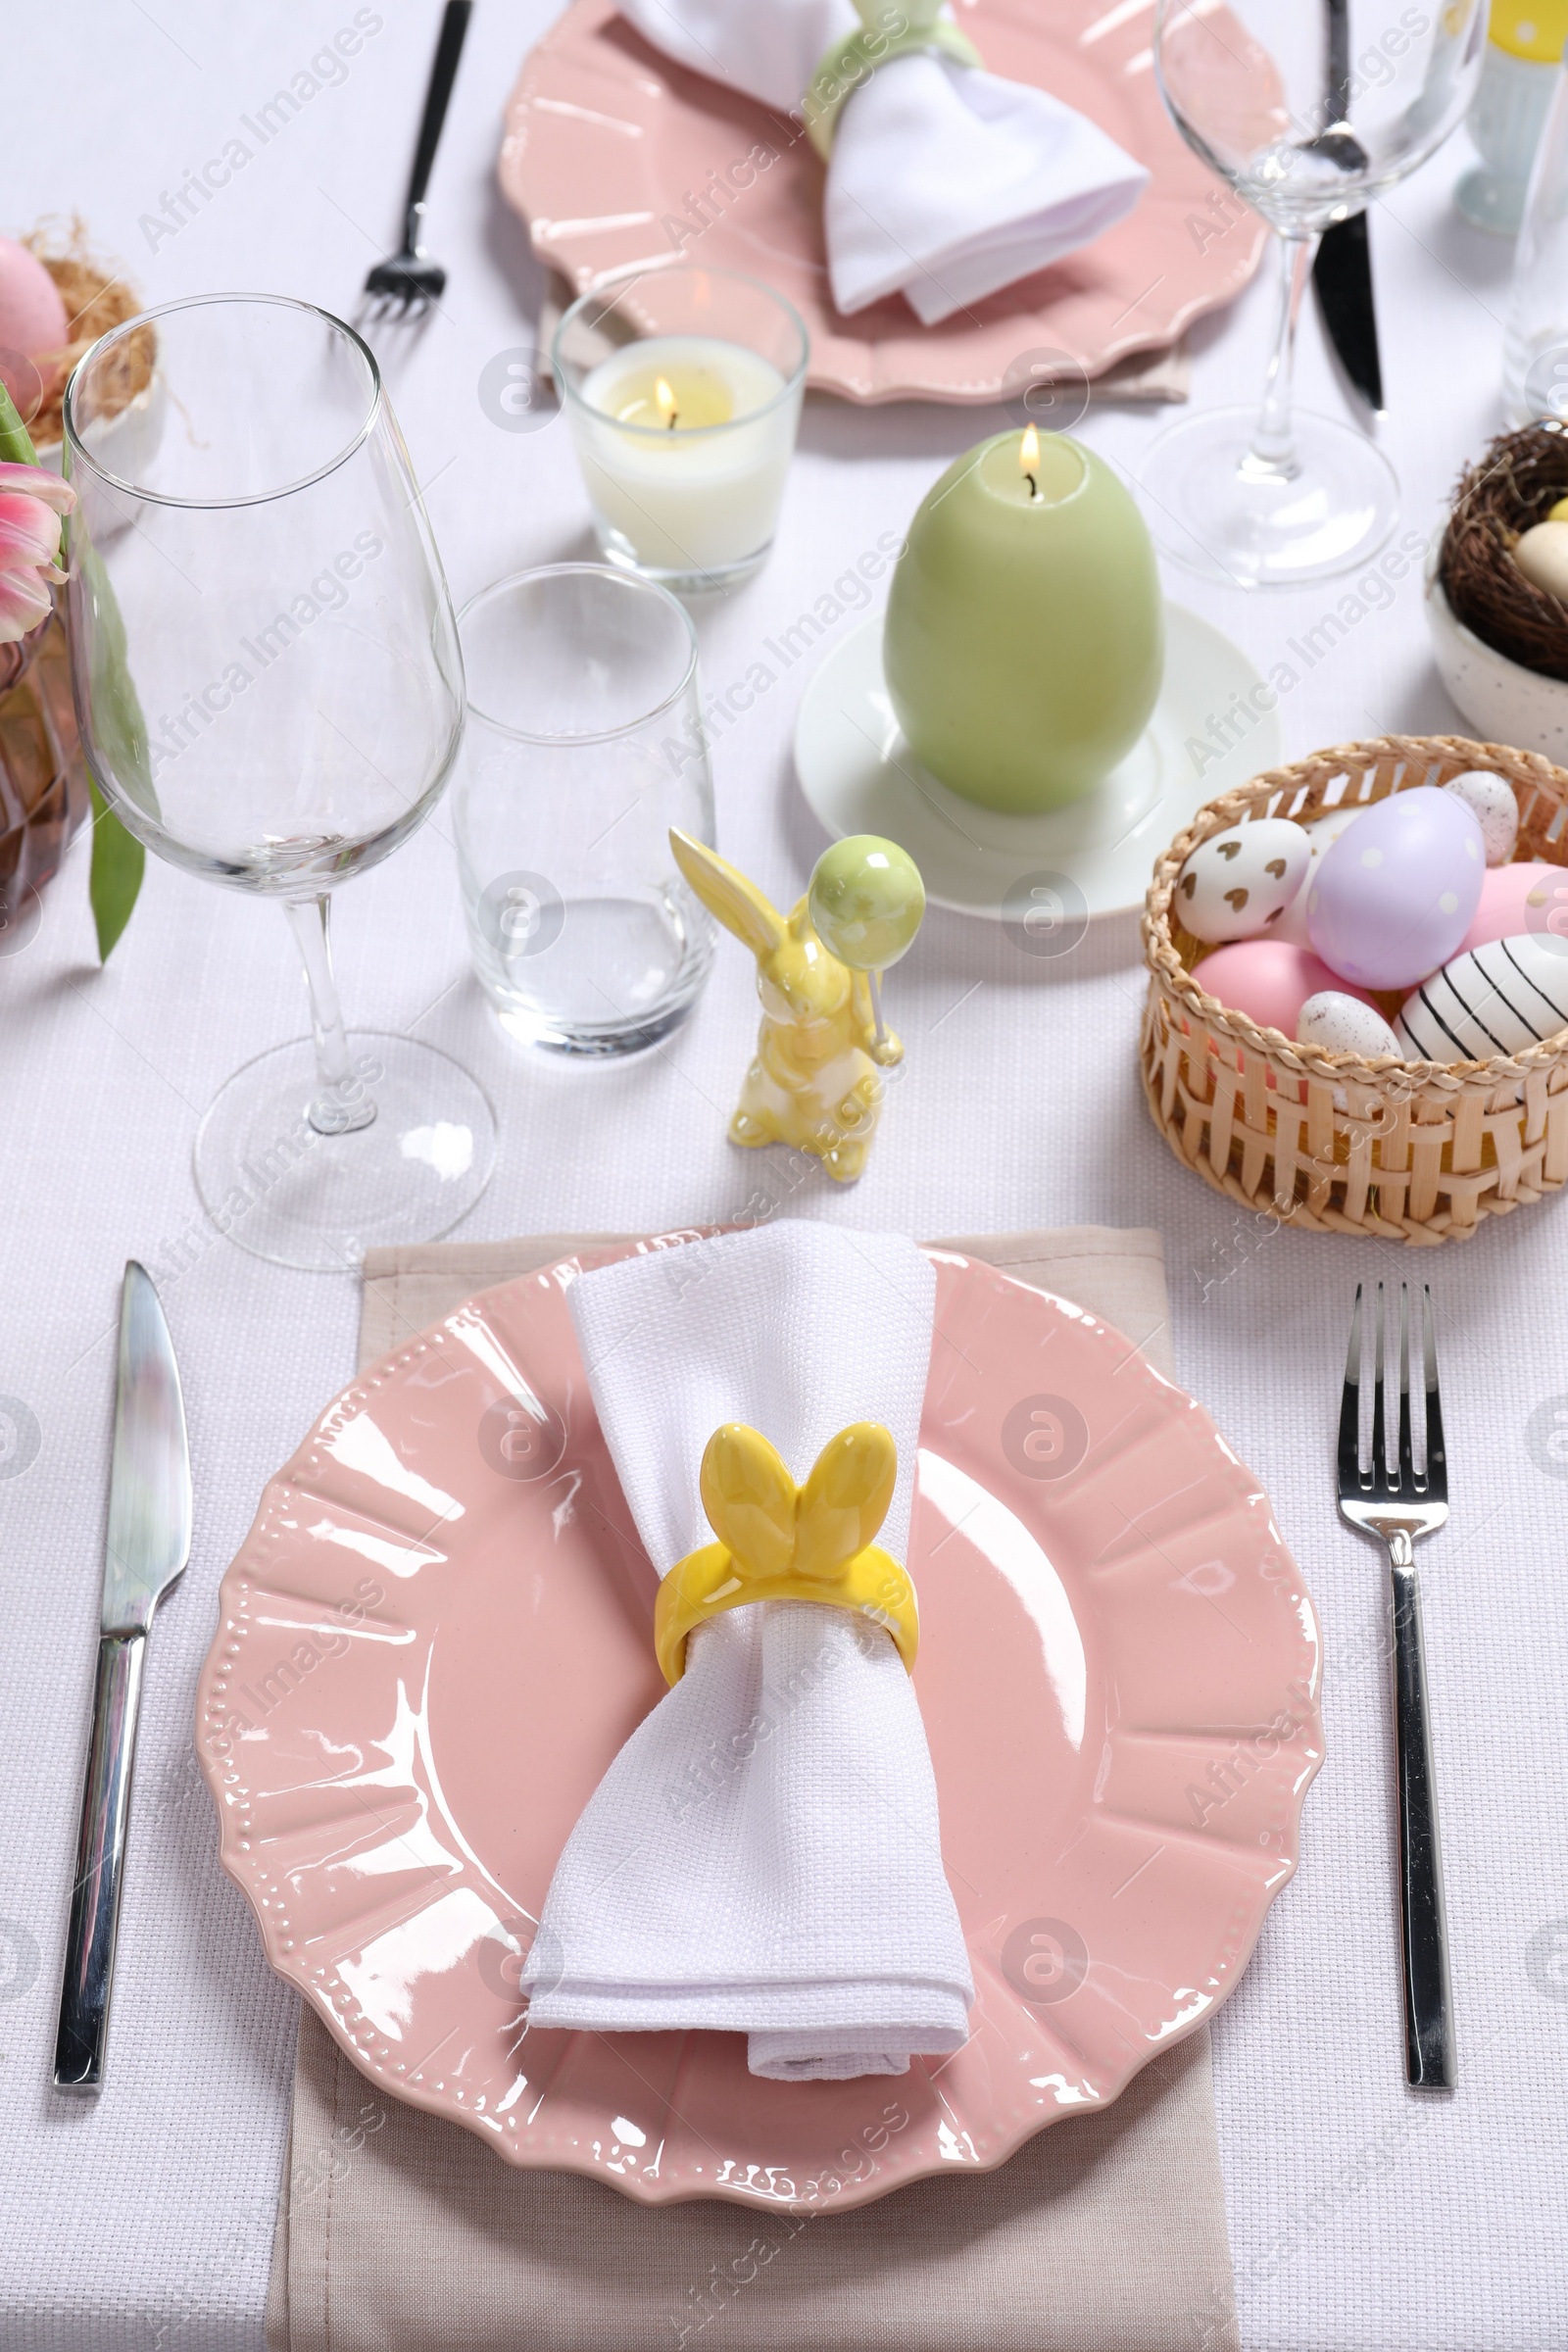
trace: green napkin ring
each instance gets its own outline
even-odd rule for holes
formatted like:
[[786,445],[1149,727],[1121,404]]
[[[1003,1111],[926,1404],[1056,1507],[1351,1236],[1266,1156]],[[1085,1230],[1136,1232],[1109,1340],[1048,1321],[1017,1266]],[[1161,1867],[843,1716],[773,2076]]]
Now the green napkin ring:
[[905,54],[938,52],[967,67],[979,68],[983,62],[973,43],[940,13],[946,0],[904,0],[904,6],[877,6],[877,0],[855,0],[862,27],[834,44],[826,53],[803,99],[802,110],[808,137],[824,162],[830,156],[839,116],[848,97],[868,78],[878,64]]

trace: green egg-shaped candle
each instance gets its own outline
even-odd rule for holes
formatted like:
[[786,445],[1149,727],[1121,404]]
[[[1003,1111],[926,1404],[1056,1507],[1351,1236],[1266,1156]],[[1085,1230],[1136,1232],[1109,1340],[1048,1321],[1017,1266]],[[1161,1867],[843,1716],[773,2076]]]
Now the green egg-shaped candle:
[[943,783],[971,802],[1011,813],[1039,812],[1091,792],[1139,739],[1158,696],[1163,662],[1163,611],[1152,542],[1135,504],[1110,466],[1075,440],[1027,429],[999,434],[957,459],[921,502],[894,574],[884,635],[884,672],[895,713],[915,756]]

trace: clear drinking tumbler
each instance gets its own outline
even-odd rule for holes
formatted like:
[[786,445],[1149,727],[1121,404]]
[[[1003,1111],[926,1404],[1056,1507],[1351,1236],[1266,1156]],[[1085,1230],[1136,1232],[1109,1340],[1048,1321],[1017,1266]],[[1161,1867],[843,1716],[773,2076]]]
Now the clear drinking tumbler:
[[465,751],[453,796],[464,905],[477,975],[513,1035],[567,1054],[618,1055],[656,1044],[686,1017],[708,975],[714,942],[710,919],[679,875],[667,840],[672,824],[710,844],[713,834],[711,777],[698,693],[696,633],[683,608],[665,589],[634,573],[572,563],[519,573],[483,590],[459,615],[470,702]]
[[1538,384],[1541,362],[1568,339],[1568,67],[1561,65],[1532,172],[1517,242],[1504,348],[1503,402],[1508,424],[1518,427],[1556,408],[1555,400],[1543,404]]

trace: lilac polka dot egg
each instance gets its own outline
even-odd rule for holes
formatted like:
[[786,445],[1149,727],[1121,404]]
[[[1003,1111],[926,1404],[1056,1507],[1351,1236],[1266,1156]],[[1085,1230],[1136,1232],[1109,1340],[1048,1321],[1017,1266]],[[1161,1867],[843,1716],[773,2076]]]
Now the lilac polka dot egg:
[[1458,797],[1428,785],[1393,793],[1366,808],[1326,853],[1308,883],[1306,925],[1314,952],[1339,975],[1368,989],[1406,989],[1436,970],[1455,953],[1476,912],[1486,869],[1484,837],[1475,812]]

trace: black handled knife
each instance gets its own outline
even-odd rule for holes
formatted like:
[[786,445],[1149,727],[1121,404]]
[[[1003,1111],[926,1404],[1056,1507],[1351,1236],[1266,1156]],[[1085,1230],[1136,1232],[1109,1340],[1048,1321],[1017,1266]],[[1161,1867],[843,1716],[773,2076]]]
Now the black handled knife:
[[[1320,311],[1332,344],[1351,383],[1378,416],[1385,412],[1371,271],[1367,221],[1363,211],[1330,226],[1322,236],[1313,267]],[[1351,84],[1348,0],[1325,0],[1326,36],[1325,127],[1310,144],[1348,171],[1364,171],[1368,160],[1348,122]]]
[[1363,212],[1331,226],[1323,233],[1314,264],[1314,282],[1323,322],[1348,377],[1374,413],[1382,416],[1385,412],[1366,217]]

